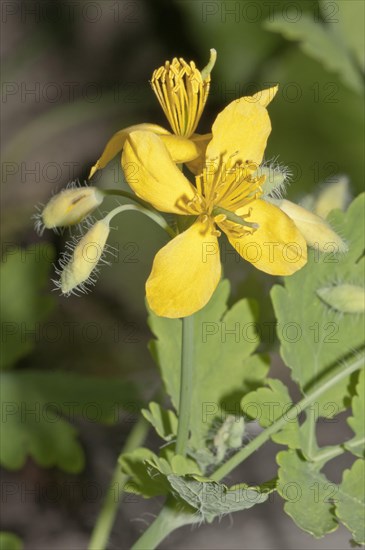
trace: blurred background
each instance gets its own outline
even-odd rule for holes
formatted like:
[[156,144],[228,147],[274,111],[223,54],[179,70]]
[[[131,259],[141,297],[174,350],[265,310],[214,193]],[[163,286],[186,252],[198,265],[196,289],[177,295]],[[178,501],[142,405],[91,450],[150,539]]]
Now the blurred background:
[[[32,217],[38,204],[43,203],[72,180],[84,181],[112,133],[129,125],[148,121],[169,127],[148,83],[154,69],[176,56],[195,61],[199,68],[206,66],[212,46],[218,51],[210,95],[198,132],[207,132],[217,114],[228,102],[279,82],[280,89],[269,109],[273,127],[265,159],[277,159],[291,169],[293,179],[287,195],[310,205],[324,185],[342,181],[349,197],[359,194],[364,177],[363,140],[364,4],[361,0],[293,1],[108,0],[1,0],[2,220],[2,451],[2,509],[1,530],[15,533],[29,550],[86,548],[119,452],[137,416],[139,405],[152,397],[159,387],[159,376],[146,347],[151,335],[146,321],[144,286],[155,253],[167,240],[151,221],[130,212],[116,219],[110,241],[117,251],[111,266],[103,268],[92,294],[65,299],[53,291],[54,263],[70,235],[45,232],[41,238],[35,232]],[[278,499],[201,529],[183,528],[173,534],[160,548],[349,549],[349,534],[341,529],[319,542],[300,531],[282,511],[282,502]],[[232,301],[244,296],[255,297],[261,305],[261,320],[274,320],[267,294],[273,282],[230,253],[223,257],[225,275],[232,281]],[[128,548],[158,511],[161,503],[124,498],[108,548]],[[275,475],[275,447],[266,446],[266,453],[245,463],[244,480],[256,483]],[[125,187],[118,158],[93,180],[101,187]],[[272,352],[274,376],[288,376],[275,357],[276,342],[267,337],[261,347]],[[118,204],[113,198],[103,205],[103,211]],[[336,461],[332,461],[332,478],[336,483]],[[151,433],[147,444],[159,447]],[[230,481],[243,479],[239,470]]]

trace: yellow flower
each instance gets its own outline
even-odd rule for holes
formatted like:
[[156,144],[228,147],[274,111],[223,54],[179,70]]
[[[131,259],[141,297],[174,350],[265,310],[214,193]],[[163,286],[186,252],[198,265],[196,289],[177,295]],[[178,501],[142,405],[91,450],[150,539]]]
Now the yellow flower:
[[126,142],[122,158],[123,168],[133,161],[138,170],[135,177],[126,178],[137,195],[160,211],[184,215],[196,216],[194,223],[160,250],[155,257],[151,273],[146,284],[147,301],[150,307],[157,315],[174,318],[191,315],[206,305],[218,284],[221,276],[221,264],[217,238],[223,230],[231,244],[242,257],[252,263],[259,269],[273,275],[290,275],[305,265],[307,257],[306,241],[292,220],[280,208],[261,199],[264,178],[253,175],[262,161],[271,126],[266,107],[277,91],[276,87],[232,102],[219,114],[212,127],[212,138],[207,147],[204,171],[196,178],[195,185],[191,184],[174,163],[168,151],[160,137],[151,132],[141,131],[131,132]]
[[128,135],[136,131],[150,131],[161,137],[171,156],[176,163],[185,163],[192,162],[190,168],[194,173],[201,166],[193,162],[204,155],[207,144],[211,138],[211,134],[201,135],[194,133],[204,108],[208,96],[210,84],[210,74],[216,59],[216,51],[212,49],[209,63],[202,71],[198,70],[192,60],[189,64],[182,58],[174,58],[171,62],[166,61],[164,65],[154,71],[151,82],[152,88],[175,134],[158,125],[147,123],[130,126],[119,131],[109,140],[99,160],[91,169],[89,179],[100,169],[104,168],[123,148]]

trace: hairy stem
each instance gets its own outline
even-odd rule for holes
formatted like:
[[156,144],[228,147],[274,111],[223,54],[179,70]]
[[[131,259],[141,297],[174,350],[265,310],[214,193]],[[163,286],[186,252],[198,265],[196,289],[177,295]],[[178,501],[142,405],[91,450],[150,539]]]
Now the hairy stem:
[[157,547],[161,541],[165,539],[171,532],[184,525],[195,523],[196,520],[192,514],[182,509],[177,509],[176,502],[172,497],[168,497],[167,501],[157,517],[131,548],[131,550],[151,550]]

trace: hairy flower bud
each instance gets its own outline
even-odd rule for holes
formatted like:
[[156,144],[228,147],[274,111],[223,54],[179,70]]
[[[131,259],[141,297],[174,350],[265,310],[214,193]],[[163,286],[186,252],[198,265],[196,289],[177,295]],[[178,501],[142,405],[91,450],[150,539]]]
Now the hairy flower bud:
[[69,226],[77,224],[84,219],[102,203],[104,196],[102,192],[95,187],[74,187],[67,188],[56,195],[47,203],[37,220],[38,231],[42,232],[44,228],[51,229],[60,227]]
[[71,257],[67,255],[60,262],[61,269],[60,274],[60,279],[57,285],[61,290],[63,294],[69,294],[76,290],[86,291],[86,284],[95,284],[95,277],[93,277],[98,264],[101,260],[106,244],[109,235],[110,229],[108,220],[103,219],[95,223],[86,233],[76,245],[74,249]]
[[339,284],[335,286],[324,287],[317,290],[317,294],[321,299],[324,302],[333,309],[340,312],[353,314],[360,313],[364,313],[365,309],[365,288],[358,285],[348,284]]
[[309,246],[317,246],[320,251],[334,251],[327,248],[330,243],[339,252],[347,252],[347,245],[342,239],[329,225],[325,220],[300,206],[284,199],[276,203],[282,211],[288,215],[294,222],[296,226],[302,234]]

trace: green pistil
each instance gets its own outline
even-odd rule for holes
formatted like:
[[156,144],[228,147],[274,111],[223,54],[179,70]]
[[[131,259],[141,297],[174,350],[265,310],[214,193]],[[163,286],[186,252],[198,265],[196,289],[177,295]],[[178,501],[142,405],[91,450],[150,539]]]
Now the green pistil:
[[240,225],[244,227],[248,227],[252,229],[257,229],[259,228],[259,224],[251,222],[246,221],[246,220],[232,212],[221,207],[215,207],[212,212],[212,215],[215,216],[221,215],[225,215],[227,220]]

